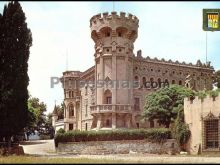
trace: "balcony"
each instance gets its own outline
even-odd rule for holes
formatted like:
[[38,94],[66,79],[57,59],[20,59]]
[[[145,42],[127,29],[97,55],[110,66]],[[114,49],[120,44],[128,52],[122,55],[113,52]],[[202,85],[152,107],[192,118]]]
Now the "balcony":
[[72,117],[66,118],[64,118],[64,123],[71,123],[76,122],[76,117],[70,116]]
[[130,105],[120,104],[116,105],[118,104],[115,105],[109,104],[101,104],[103,105],[98,105],[90,106],[91,110],[91,114],[98,113],[110,113],[114,112],[119,113],[131,113],[132,111],[132,106]]

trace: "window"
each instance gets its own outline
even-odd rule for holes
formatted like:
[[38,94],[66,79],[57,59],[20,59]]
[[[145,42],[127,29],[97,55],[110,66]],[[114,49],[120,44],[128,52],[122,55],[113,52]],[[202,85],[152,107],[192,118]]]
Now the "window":
[[88,130],[88,126],[86,122],[85,127],[86,132]]
[[118,37],[122,37],[122,33],[120,32],[118,32]]
[[165,81],[165,85],[169,85],[169,82],[166,78]]
[[218,119],[213,119],[205,121],[204,120],[205,128],[205,147],[208,148],[218,148],[219,143],[218,140],[218,129],[219,131],[218,124]]
[[136,123],[137,128],[139,128],[139,123]]
[[71,98],[71,91],[69,91],[69,98]]
[[106,35],[106,37],[110,37],[110,32],[107,32]]
[[172,84],[175,84],[175,80],[172,80]]
[[182,81],[180,79],[179,84],[180,85],[182,85]]
[[72,116],[74,116],[74,106],[71,104],[69,107],[69,114],[70,118]]
[[146,79],[147,78],[143,77],[143,85],[146,89]]
[[153,88],[154,80],[153,78],[150,78],[150,83],[152,88]]
[[152,120],[150,120],[150,128],[154,128],[154,121]]
[[85,90],[85,95],[89,94],[88,93],[88,87],[86,85]]
[[73,124],[69,124],[69,130],[73,130]]
[[107,99],[107,104],[112,104],[112,97],[110,96],[105,98]]
[[140,110],[140,99],[139,98],[135,98],[134,103],[134,109],[136,110]]
[[85,117],[89,116],[88,115],[88,105],[86,103],[85,110]]
[[106,121],[106,127],[110,127],[110,120],[108,118]]
[[162,79],[158,78],[158,85],[160,89],[161,87],[161,80]]

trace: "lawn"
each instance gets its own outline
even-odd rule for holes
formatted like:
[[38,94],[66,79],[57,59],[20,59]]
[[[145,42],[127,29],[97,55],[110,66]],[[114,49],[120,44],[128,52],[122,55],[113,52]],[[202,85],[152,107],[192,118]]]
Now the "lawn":
[[[102,164],[111,163],[115,163],[119,164],[124,163],[128,163],[128,162],[121,160],[116,160],[102,159],[98,159],[80,158],[49,158],[43,157],[25,156],[13,156],[1,157],[0,155],[0,164],[12,164],[10,163],[14,164],[14,163],[18,164],[35,163],[33,164],[48,163],[56,164],[67,163],[77,163],[75,164],[84,163],[97,163]],[[132,163],[131,161],[130,163]]]

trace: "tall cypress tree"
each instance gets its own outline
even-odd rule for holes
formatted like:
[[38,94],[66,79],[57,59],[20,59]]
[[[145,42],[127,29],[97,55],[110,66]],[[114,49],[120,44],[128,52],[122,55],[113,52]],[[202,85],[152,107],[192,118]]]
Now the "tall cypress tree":
[[27,104],[28,96],[28,92],[27,87],[29,83],[28,70],[28,64],[29,54],[30,54],[29,50],[32,45],[32,35],[30,29],[28,29],[25,15],[19,2],[15,1],[12,1],[5,6],[2,17],[0,17],[1,24],[0,25],[0,51],[0,56],[1,60],[0,63],[1,67],[0,80],[1,81],[0,88],[0,126],[1,124],[0,135],[2,139],[4,137],[9,140],[11,136],[16,134],[23,130],[27,123],[27,118],[28,108]]

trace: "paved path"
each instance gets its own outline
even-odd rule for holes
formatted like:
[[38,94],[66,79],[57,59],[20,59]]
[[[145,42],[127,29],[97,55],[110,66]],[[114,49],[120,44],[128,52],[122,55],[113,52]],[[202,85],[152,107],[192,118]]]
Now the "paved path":
[[23,146],[24,152],[25,154],[36,155],[42,155],[40,156],[47,155],[54,155],[56,153],[55,150],[54,140],[53,139],[51,140],[34,140],[22,142],[20,145]]
[[33,141],[29,141],[21,143],[21,146],[23,146],[25,154],[33,155],[51,158],[80,158],[101,159],[120,160],[124,160],[129,163],[130,162],[135,161],[139,163],[220,163],[220,153],[219,156],[212,157],[204,156],[205,157],[198,156],[180,155],[176,155],[172,156],[168,155],[147,154],[127,154],[107,155],[78,155],[66,154],[56,153],[54,144],[54,140],[37,140]]

